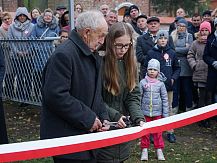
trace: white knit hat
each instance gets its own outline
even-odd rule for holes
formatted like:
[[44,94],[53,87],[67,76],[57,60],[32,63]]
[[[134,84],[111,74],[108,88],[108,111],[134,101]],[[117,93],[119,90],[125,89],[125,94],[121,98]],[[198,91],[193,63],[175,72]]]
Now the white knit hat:
[[147,67],[148,71],[150,69],[154,69],[158,71],[159,73],[160,71],[160,62],[159,61],[155,59],[151,59],[148,63],[148,69]]

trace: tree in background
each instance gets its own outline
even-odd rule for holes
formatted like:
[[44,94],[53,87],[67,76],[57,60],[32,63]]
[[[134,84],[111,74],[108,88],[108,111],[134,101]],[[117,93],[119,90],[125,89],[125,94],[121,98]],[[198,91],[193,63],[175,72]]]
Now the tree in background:
[[201,13],[208,8],[210,1],[211,0],[190,0],[192,1],[186,0],[154,0],[150,0],[150,1],[154,7],[155,10],[160,13],[165,11],[170,14],[168,15],[171,16],[175,16],[176,14],[176,10],[181,7],[181,8],[185,9],[187,16],[191,16],[196,12]]

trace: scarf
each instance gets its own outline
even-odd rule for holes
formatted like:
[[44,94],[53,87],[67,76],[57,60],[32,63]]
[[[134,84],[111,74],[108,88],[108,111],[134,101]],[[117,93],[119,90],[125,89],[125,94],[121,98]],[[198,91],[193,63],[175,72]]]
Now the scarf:
[[8,31],[8,29],[10,25],[7,24],[3,22],[1,26],[5,31]]
[[145,78],[148,82],[149,83],[146,83],[144,87],[146,88],[150,87],[150,86],[155,84],[159,82],[160,81],[156,78],[150,78],[147,74]]
[[22,23],[16,19],[14,22],[14,28],[18,29],[16,30],[22,31],[26,30],[29,26],[31,22],[29,21],[31,20],[27,20],[23,23]]
[[179,32],[178,35],[178,39],[182,39],[187,37],[187,33],[185,32]]

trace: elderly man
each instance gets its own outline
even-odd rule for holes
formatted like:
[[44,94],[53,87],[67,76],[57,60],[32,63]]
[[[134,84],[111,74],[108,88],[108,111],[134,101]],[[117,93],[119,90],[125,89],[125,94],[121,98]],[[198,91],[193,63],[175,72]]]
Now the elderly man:
[[[41,139],[47,139],[54,138],[77,135],[87,134],[93,132],[108,130],[108,127],[103,127],[102,122],[107,121],[108,117],[101,95],[101,57],[97,54],[97,50],[103,43],[108,30],[107,24],[101,12],[97,11],[88,11],[80,14],[76,20],[76,30],[72,31],[68,39],[63,44],[59,45],[52,56],[48,61],[43,73],[42,86],[42,101],[43,106],[41,118]],[[95,152],[93,151],[87,151],[53,157],[55,163],[96,163]]]

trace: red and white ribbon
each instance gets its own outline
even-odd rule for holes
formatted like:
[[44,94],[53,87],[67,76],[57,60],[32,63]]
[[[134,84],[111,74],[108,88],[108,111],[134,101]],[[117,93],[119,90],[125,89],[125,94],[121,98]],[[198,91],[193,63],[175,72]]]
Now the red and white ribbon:
[[180,114],[150,122],[144,124],[143,127],[133,127],[129,128],[110,131],[89,134],[73,136],[51,139],[26,142],[9,144],[4,145],[0,145],[0,162],[7,162],[25,160],[33,159],[52,156],[72,153],[84,151],[103,147],[121,143],[136,139],[141,137],[146,134],[150,133],[154,133],[168,130],[188,125],[202,120],[217,115],[217,104],[213,104],[208,106]]

